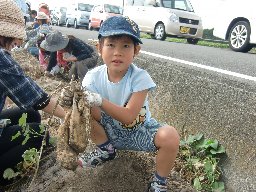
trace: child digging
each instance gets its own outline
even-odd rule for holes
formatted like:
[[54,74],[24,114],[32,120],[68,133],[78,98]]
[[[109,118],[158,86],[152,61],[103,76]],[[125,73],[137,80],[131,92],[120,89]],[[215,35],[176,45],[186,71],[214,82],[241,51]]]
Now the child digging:
[[152,118],[149,109],[147,93],[157,86],[146,71],[136,66],[133,62],[135,56],[137,56],[141,48],[139,44],[142,44],[139,29],[135,22],[126,17],[118,17],[114,16],[106,20],[100,28],[98,37],[99,43],[97,46],[99,54],[102,58],[105,64],[97,67],[88,72],[85,76],[82,85],[85,90],[86,100],[91,108],[93,119],[91,135],[93,141],[97,146],[96,150],[88,154],[84,154],[80,156],[78,162],[81,167],[95,167],[107,161],[115,158],[116,154],[116,150],[128,150],[152,152],[157,151],[156,162],[156,170],[151,181],[149,182],[148,189],[149,192],[167,192],[167,187],[166,180],[174,164],[179,148],[179,136],[175,128],[168,125],[162,125]]

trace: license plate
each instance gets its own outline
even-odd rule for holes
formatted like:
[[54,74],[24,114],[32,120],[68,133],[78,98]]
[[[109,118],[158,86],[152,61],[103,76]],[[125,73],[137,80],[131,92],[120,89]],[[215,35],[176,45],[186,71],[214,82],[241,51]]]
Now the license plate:
[[190,28],[189,27],[185,27],[181,26],[180,29],[180,33],[185,34],[189,33]]

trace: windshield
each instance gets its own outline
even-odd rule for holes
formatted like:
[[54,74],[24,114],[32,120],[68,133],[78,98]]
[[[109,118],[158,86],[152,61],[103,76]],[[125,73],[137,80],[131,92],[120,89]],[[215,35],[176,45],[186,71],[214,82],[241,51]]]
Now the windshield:
[[81,3],[79,3],[78,6],[78,10],[82,11],[91,12],[91,11],[93,7],[93,5]]
[[184,11],[194,12],[193,8],[190,2],[188,1],[190,0],[162,0],[162,3],[164,7],[173,9],[186,10]]
[[113,5],[105,4],[104,7],[105,11],[109,13],[121,14],[121,7]]

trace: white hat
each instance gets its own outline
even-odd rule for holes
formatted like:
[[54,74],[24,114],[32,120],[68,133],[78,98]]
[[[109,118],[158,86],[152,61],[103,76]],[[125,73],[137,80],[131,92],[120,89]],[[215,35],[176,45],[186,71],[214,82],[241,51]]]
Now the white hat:
[[21,10],[16,4],[13,0],[0,0],[0,10],[1,8],[0,15],[0,35],[6,37],[11,37],[16,38],[23,39],[26,37],[25,28],[25,21]]
[[49,19],[49,17],[43,12],[38,12],[36,17],[34,18],[39,19]]

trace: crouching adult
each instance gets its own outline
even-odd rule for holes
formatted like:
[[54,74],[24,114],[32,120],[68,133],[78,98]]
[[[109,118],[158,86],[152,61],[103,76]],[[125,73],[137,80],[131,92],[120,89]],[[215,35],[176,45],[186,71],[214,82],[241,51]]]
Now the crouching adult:
[[[69,72],[69,76],[70,80],[74,75],[75,79],[79,79],[82,82],[83,79],[88,70],[95,67],[97,65],[98,55],[95,48],[79,39],[71,35],[67,36],[58,31],[54,31],[46,36],[46,39],[42,42],[40,46],[44,49],[51,52],[55,52],[56,51],[64,53],[68,53],[69,54],[64,54],[64,58],[63,59],[68,62],[72,62],[71,68]],[[65,56],[65,55],[69,55],[70,56]]]
[[[38,110],[42,110],[47,113],[51,114],[54,110],[54,115],[63,120],[65,116],[65,111],[60,105],[56,105],[57,101],[53,99],[39,86],[32,79],[25,75],[21,67],[13,58],[10,53],[10,51],[17,39],[24,39],[26,34],[23,15],[21,11],[15,3],[11,0],[0,0],[0,10],[1,8],[0,17],[0,184],[4,184],[8,181],[3,178],[4,169],[11,168],[15,168],[17,164],[23,160],[22,156],[25,151],[33,148],[40,149],[45,134],[45,130],[40,128],[41,120],[41,116]],[[25,112],[27,115],[27,123],[32,131],[28,132],[29,138],[24,144],[23,141],[27,138],[26,135],[22,134],[16,139],[12,140],[13,136],[24,131],[20,125],[19,127],[19,120]],[[18,106],[14,108],[4,108],[7,97],[8,97]]]

